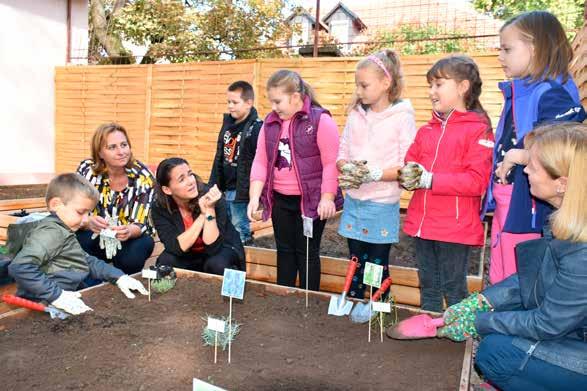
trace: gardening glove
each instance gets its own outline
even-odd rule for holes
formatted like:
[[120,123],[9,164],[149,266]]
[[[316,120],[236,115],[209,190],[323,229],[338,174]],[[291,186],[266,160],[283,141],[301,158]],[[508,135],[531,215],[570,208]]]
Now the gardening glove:
[[135,295],[130,290],[135,290],[144,295],[148,295],[148,291],[144,287],[141,282],[127,275],[123,275],[117,280],[116,284],[126,297],[130,299],[134,299]]
[[88,311],[92,311],[92,309],[84,303],[81,299],[81,294],[77,292],[63,290],[59,297],[50,304],[56,308],[64,311],[70,314],[77,315],[81,314]]
[[374,166],[368,166],[366,160],[359,161],[355,160],[349,162],[342,166],[341,170],[341,174],[339,177],[339,184],[342,189],[359,188],[361,184],[380,180],[383,174],[383,172],[381,168]]
[[[107,260],[108,259],[111,259],[116,255],[117,251],[121,249],[122,247],[120,240],[116,236],[116,232],[109,228],[101,230],[99,237],[99,245],[101,249],[105,250]],[[91,237],[95,238],[96,234]]]
[[484,296],[478,293],[474,293],[467,298],[456,304],[448,308],[443,315],[445,326],[437,330],[437,337],[445,337],[455,341],[463,341],[469,337],[476,338],[478,334],[474,325],[477,313],[490,311],[492,308]]
[[432,185],[432,178],[433,174],[425,169],[421,164],[414,162],[408,162],[405,166],[398,171],[398,180],[401,186],[407,190],[410,191],[418,189],[430,189]]

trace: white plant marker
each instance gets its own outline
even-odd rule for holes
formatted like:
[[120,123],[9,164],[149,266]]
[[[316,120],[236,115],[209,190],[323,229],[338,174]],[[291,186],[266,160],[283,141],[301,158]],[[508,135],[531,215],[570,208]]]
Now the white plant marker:
[[148,300],[150,303],[151,299],[151,279],[156,279],[157,277],[157,272],[154,270],[147,269],[143,269],[142,272],[142,277],[147,279],[148,281]]
[[309,239],[313,237],[313,219],[302,215],[303,225],[303,234],[306,238],[306,262],[305,295],[305,305],[308,309],[308,301],[309,291],[308,287],[309,267]]
[[207,328],[215,332],[214,354],[214,361],[215,365],[217,362],[217,358],[218,338],[218,332],[224,332],[225,328],[225,322],[219,319],[211,318],[213,317],[208,317],[208,323]]
[[233,332],[231,323],[232,317],[232,301],[233,297],[243,300],[244,295],[244,291],[246,275],[246,272],[230,269],[225,269],[224,272],[221,294],[229,297],[229,315],[228,320],[229,324],[228,329],[228,363],[231,363],[231,348],[232,332]]

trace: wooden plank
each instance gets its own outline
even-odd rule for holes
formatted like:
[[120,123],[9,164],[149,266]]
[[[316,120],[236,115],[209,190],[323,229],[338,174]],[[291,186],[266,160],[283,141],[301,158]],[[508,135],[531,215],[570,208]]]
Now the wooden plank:
[[470,382],[471,372],[473,357],[473,339],[469,338],[466,340],[466,344],[461,374],[459,387],[459,391],[469,391],[470,387]]
[[0,211],[18,211],[22,209],[39,208],[45,208],[46,206],[44,198],[38,197],[40,198],[11,199],[9,200],[0,200]]

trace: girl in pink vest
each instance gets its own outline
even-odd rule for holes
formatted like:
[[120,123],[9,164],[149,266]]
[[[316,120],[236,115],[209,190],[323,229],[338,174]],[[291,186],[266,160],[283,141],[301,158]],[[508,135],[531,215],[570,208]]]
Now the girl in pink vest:
[[383,266],[383,280],[389,276],[388,265],[391,244],[398,242],[399,220],[399,202],[401,190],[397,181],[397,172],[403,165],[405,155],[416,134],[416,128],[413,107],[409,101],[401,99],[403,80],[399,58],[392,50],[384,50],[365,58],[357,64],[355,77],[356,89],[339,148],[337,166],[341,174],[339,178],[341,187],[347,189],[345,197],[343,213],[338,233],[347,238],[350,255],[360,259],[360,265],[353,279],[349,295],[358,298],[363,298],[365,287],[362,283],[365,262],[371,262]]
[[419,129],[414,142],[410,147],[405,158],[407,165],[402,168],[399,179],[401,185],[408,190],[414,190],[404,223],[404,231],[414,239],[420,284],[422,310],[442,312],[444,297],[449,306],[459,302],[468,295],[466,280],[468,257],[471,246],[484,246],[484,233],[480,217],[481,198],[487,189],[492,165],[493,136],[489,119],[479,100],[482,83],[477,65],[468,56],[450,56],[437,61],[427,73],[433,112],[431,120]]
[[[251,222],[261,202],[263,206],[263,221],[272,218],[277,251],[277,284],[294,287],[299,272],[300,286],[319,291],[320,283],[320,242],[326,220],[335,215],[336,209],[342,207],[342,196],[338,187],[336,161],[339,138],[338,128],[328,112],[317,103],[312,89],[295,71],[281,70],[273,74],[267,82],[267,92],[273,110],[266,118],[259,135],[256,154],[252,166],[250,180],[250,200],[246,211]],[[308,257],[308,270],[306,270],[306,257]]]

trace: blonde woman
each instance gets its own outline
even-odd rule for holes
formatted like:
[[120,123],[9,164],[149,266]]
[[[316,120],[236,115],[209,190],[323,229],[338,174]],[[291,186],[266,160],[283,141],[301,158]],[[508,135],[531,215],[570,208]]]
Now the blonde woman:
[[523,169],[529,177],[531,195],[547,202],[555,208],[542,238],[520,243],[516,248],[518,272],[499,283],[452,306],[444,313],[445,327],[440,329],[438,334],[458,341],[478,334],[482,339],[476,357],[476,364],[488,381],[501,390],[583,390],[587,384],[587,185],[585,177],[587,170],[587,125],[567,122],[543,126],[535,130],[524,139],[529,164]]
[[[146,260],[153,251],[154,242],[151,236],[152,229],[148,217],[154,194],[155,179],[147,167],[133,157],[130,140],[124,127],[115,123],[107,123],[98,127],[93,136],[91,146],[92,158],[82,161],[76,171],[88,180],[99,191],[99,200],[88,221],[77,233],[78,240],[83,248],[88,253],[113,264],[128,274],[136,273],[142,269]],[[108,216],[118,219],[117,224],[113,229],[122,246],[109,260],[104,249],[100,248],[98,236],[94,235],[109,227]]]

